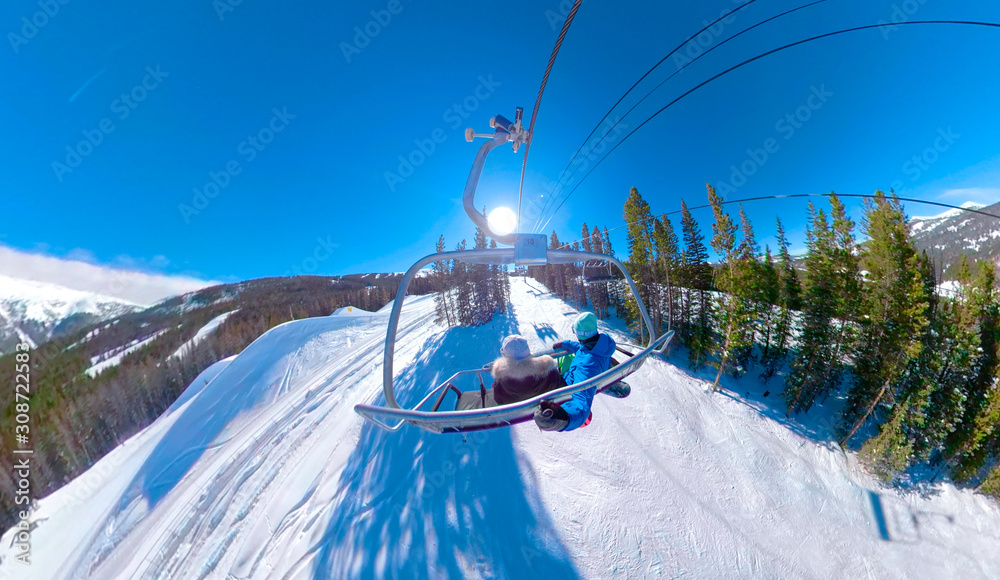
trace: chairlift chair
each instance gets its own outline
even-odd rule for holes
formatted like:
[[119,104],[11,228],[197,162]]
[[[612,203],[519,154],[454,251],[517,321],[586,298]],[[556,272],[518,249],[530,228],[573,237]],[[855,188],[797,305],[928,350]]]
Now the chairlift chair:
[[[463,432],[499,428],[530,420],[543,400],[562,402],[569,399],[574,393],[594,387],[600,390],[635,372],[653,352],[664,350],[674,334],[669,329],[657,338],[652,322],[632,277],[620,261],[609,255],[572,250],[548,249],[545,234],[495,234],[484,216],[475,210],[474,197],[486,158],[494,148],[512,142],[514,152],[530,138],[529,132],[522,125],[523,108],[517,107],[514,123],[499,115],[489,121],[494,134],[475,134],[471,128],[466,131],[467,142],[481,136],[489,139],[478,151],[463,193],[463,206],[471,220],[498,243],[513,247],[503,248],[444,252],[430,255],[418,260],[403,276],[390,313],[384,349],[383,384],[384,406],[360,404],[355,406],[356,412],[382,429],[395,432],[408,423],[434,433]],[[619,269],[629,287],[637,304],[649,337],[648,343],[634,352],[621,347],[620,363],[606,371],[583,382],[559,388],[520,402],[498,405],[492,400],[492,390],[487,388],[486,380],[489,376],[489,366],[458,372],[434,387],[413,408],[401,408],[395,397],[393,360],[398,324],[408,287],[420,269],[435,262],[453,260],[473,264],[530,266],[547,264],[604,263]],[[448,393],[454,393],[457,400],[453,408],[442,409]],[[472,387],[464,390],[455,385],[472,379]],[[552,353],[558,357],[566,353]]]
[[[611,268],[611,264],[605,260],[601,262],[584,262],[581,275],[585,287],[589,287],[592,283],[612,281],[616,279]],[[590,270],[588,273],[588,267]]]

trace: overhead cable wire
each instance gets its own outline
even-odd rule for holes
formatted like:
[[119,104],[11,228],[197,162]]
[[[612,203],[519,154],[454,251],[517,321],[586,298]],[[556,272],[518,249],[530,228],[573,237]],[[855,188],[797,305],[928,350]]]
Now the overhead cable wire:
[[[726,39],[690,60],[648,92],[610,127],[591,149],[595,149],[603,143],[612,130],[618,126],[630,114],[649,97],[667,82],[684,70],[702,58],[731,41],[767,23],[800,10],[829,1],[827,0],[817,0],[817,1],[789,10],[760,22]],[[565,188],[576,174],[580,167],[576,167],[566,178],[565,183],[561,178],[557,182],[557,192],[553,194],[552,199],[556,198]],[[575,163],[576,155],[569,164]]]
[[[692,93],[719,78],[746,65],[776,53],[807,43],[848,33],[879,28],[902,26],[925,25],[940,25],[944,24],[1000,28],[1000,23],[973,21],[945,20],[929,20],[867,25],[844,29],[808,38],[773,49],[746,60],[723,71],[704,81],[681,95],[660,109],[644,121],[611,148],[584,176],[565,197],[553,213],[553,217],[569,198],[603,161],[640,129],[671,106]],[[552,219],[551,216],[540,229],[544,229]]]
[[[692,40],[721,21],[733,15],[754,3],[758,0],[750,0],[731,11],[725,12],[718,18],[686,39],[655,64],[632,85],[605,114],[602,118],[595,126],[576,152],[571,158],[570,162],[563,171],[557,183],[558,184],[569,169],[572,164],[573,159],[582,151],[588,141],[600,127],[617,106],[649,75],[664,62],[672,56]],[[539,215],[544,214],[546,207],[545,205]],[[539,223],[536,221],[535,226]]]
[[546,68],[531,116],[522,167],[519,187],[517,215],[517,231],[520,231],[521,203],[528,155],[534,135],[534,127],[544,91],[550,74],[563,41],[583,0],[576,0],[567,16],[552,52]]

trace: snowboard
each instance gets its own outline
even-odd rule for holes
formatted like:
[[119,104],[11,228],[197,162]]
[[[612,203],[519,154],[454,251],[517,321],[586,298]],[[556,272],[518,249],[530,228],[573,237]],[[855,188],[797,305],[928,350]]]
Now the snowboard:
[[597,392],[616,398],[623,398],[628,397],[631,392],[631,388],[629,384],[624,381],[618,381],[604,387]]

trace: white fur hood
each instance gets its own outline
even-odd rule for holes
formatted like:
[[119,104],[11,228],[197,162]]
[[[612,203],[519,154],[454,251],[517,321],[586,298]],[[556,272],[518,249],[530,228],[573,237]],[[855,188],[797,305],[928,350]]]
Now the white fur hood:
[[519,360],[515,360],[504,357],[500,357],[493,362],[491,369],[491,373],[494,378],[501,374],[510,379],[521,379],[534,376],[543,376],[557,367],[556,361],[551,356],[545,355],[534,357],[530,357]]

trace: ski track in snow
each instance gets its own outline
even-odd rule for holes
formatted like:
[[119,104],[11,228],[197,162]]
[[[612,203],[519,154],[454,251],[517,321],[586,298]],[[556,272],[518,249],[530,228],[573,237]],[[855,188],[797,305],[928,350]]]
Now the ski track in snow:
[[[1000,511],[995,502],[945,484],[926,497],[878,487],[850,455],[803,434],[810,430],[777,420],[756,402],[735,395],[744,388],[731,378],[717,394],[708,394],[706,381],[654,357],[628,380],[634,390],[629,398],[595,397],[593,423],[573,433],[542,433],[531,423],[466,435],[433,435],[409,426],[389,434],[361,421],[352,406],[381,400],[382,357],[387,308],[377,313],[302,320],[275,327],[240,354],[207,370],[160,419],[107,456],[84,475],[40,502],[30,578],[487,578],[551,577],[556,578],[998,578]],[[496,356],[502,336],[519,331],[537,352],[570,333],[575,310],[533,281],[512,279],[513,314],[472,330],[436,326],[431,296],[407,299],[396,345],[397,400],[411,404],[454,371],[478,367]],[[25,578],[11,557],[10,531],[0,544],[0,577]],[[601,323],[603,330],[624,341],[621,329]],[[101,484],[83,487],[99,471]]]

